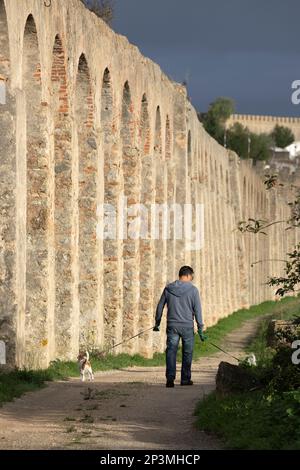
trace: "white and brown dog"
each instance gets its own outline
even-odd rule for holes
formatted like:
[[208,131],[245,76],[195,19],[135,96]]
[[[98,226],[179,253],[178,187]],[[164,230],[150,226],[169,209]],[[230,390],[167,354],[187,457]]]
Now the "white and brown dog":
[[84,352],[80,352],[78,356],[78,363],[80,371],[81,379],[82,382],[85,381],[85,375],[87,374],[90,382],[94,380],[94,375],[93,373],[91,364],[89,360],[89,354],[87,350],[84,354]]

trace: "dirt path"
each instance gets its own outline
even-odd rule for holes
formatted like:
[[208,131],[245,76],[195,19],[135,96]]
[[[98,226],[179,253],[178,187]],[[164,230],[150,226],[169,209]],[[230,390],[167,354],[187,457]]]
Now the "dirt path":
[[[213,390],[215,386],[215,377],[219,362],[223,360],[233,363],[237,362],[220,352],[211,357],[201,359],[193,364],[193,373],[194,387],[182,387],[177,384],[173,390],[165,388],[164,367],[147,368],[141,367],[96,373],[95,382],[90,386],[93,390],[91,399],[84,400],[89,385],[76,379],[65,382],[50,383],[45,389],[30,393],[0,408],[0,449],[193,449],[197,450],[208,449],[220,449],[221,445],[216,439],[198,430],[194,425],[195,419],[193,415],[196,404],[203,395]],[[255,331],[259,320],[244,323],[243,327],[227,336],[226,343],[232,353],[240,355],[243,348]],[[177,378],[181,369],[178,363]]]

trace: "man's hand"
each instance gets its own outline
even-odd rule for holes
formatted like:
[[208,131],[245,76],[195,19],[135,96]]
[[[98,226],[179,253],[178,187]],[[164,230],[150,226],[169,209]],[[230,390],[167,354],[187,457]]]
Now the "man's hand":
[[160,331],[160,326],[159,325],[155,325],[153,329],[153,331],[158,332]]
[[207,341],[207,336],[203,333],[203,329],[201,328],[198,329],[198,334],[200,338],[200,339],[203,343],[206,339]]

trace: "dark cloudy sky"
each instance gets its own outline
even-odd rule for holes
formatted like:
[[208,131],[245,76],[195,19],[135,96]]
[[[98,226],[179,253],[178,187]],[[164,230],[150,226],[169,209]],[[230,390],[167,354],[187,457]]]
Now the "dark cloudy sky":
[[291,83],[300,78],[300,0],[115,0],[115,17],[113,28],[118,32],[127,36],[130,41],[138,46],[143,54],[157,62],[167,74],[177,81],[187,81],[189,93],[196,108],[202,111],[206,110],[210,102],[220,95],[235,98],[237,112],[242,113],[300,116],[300,105],[296,106],[291,103]]

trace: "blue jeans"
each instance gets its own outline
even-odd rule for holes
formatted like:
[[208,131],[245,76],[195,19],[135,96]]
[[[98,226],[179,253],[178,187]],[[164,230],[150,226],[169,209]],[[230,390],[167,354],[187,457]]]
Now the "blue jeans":
[[181,383],[186,383],[190,381],[191,377],[191,369],[193,352],[194,342],[194,327],[167,326],[167,337],[166,360],[166,376],[167,380],[174,381],[176,377],[176,359],[179,342],[181,337],[182,341],[182,356],[181,379]]

